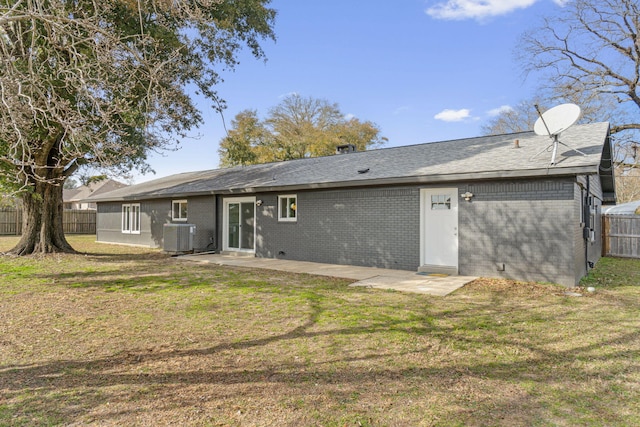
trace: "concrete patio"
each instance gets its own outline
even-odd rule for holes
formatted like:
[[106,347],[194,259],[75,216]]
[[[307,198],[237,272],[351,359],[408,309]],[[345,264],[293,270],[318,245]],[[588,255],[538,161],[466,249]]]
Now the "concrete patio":
[[342,265],[327,264],[301,261],[295,261],[247,256],[224,255],[218,254],[191,254],[177,257],[179,261],[199,262],[242,267],[274,270],[342,278],[354,280],[356,281],[348,286],[356,286],[381,289],[387,289],[440,296],[445,296],[477,278],[468,276],[453,276],[431,275],[409,271]]

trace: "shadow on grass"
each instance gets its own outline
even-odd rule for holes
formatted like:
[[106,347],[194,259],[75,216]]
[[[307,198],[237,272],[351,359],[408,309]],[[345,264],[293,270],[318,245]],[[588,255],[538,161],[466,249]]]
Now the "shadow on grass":
[[[200,397],[181,393],[179,399],[171,396],[177,388],[196,385],[223,387],[226,399],[247,399],[262,394],[274,384],[280,384],[303,396],[332,389],[337,384],[361,390],[377,387],[379,393],[385,394],[385,388],[394,387],[408,395],[426,386],[433,395],[448,396],[455,404],[445,405],[446,419],[465,424],[522,425],[544,424],[557,419],[571,422],[604,421],[611,425],[624,424],[628,400],[610,393],[602,371],[576,365],[576,360],[601,362],[607,366],[606,377],[613,379],[638,370],[640,331],[634,330],[616,337],[602,336],[598,341],[560,351],[550,350],[551,338],[533,344],[518,342],[517,335],[498,337],[491,333],[470,335],[455,334],[458,324],[447,327],[428,326],[407,328],[407,320],[390,320],[369,325],[320,330],[314,330],[324,310],[317,299],[309,298],[310,313],[304,323],[282,334],[220,344],[198,349],[152,351],[129,351],[91,360],[66,360],[0,367],[0,387],[4,395],[0,402],[0,424],[3,420],[2,409],[8,399],[18,399],[20,404],[11,404],[13,425],[28,425],[37,417],[49,424],[87,422],[86,414],[107,401],[114,403],[140,399],[163,400],[164,408],[186,408],[203,402]],[[291,340],[313,340],[322,337],[345,337],[368,336],[382,332],[398,332],[431,336],[445,343],[462,347],[492,346],[498,349],[516,345],[530,356],[508,361],[453,360],[449,363],[428,367],[387,364],[390,358],[438,351],[428,347],[399,350],[390,353],[383,348],[361,356],[340,356],[310,365],[302,363],[275,361],[264,367],[223,366],[219,358],[222,353],[241,352]],[[517,391],[513,394],[503,393],[493,397],[465,395],[473,384],[479,387],[491,383],[502,384]],[[142,414],[153,409],[140,407],[136,409],[120,409],[94,416],[93,423],[116,423],[127,413]],[[464,320],[486,317],[486,306],[449,312],[448,316]],[[181,370],[179,360],[209,359],[208,369]],[[572,413],[566,419],[549,408],[553,399]],[[538,390],[532,393],[522,389],[521,384],[537,384]],[[572,387],[579,383],[597,383],[600,387]],[[558,396],[545,395],[545,387],[557,390]],[[172,367],[158,373],[160,362]],[[482,331],[481,322],[473,321],[477,331]],[[527,320],[529,315],[521,312],[519,320]],[[607,347],[606,353],[593,353]],[[151,370],[141,368],[155,365]],[[580,406],[574,412],[572,405]]]
[[[208,264],[179,263],[169,257],[151,258],[142,255],[138,258],[123,255],[121,259],[108,254],[104,257],[108,262],[99,261],[99,269],[88,269],[82,266],[75,271],[67,271],[59,273],[33,274],[34,277],[72,288],[87,288],[102,289],[109,292],[122,290],[153,293],[167,290],[216,286],[220,285],[240,289],[254,290],[259,289],[277,291],[283,282],[289,281],[300,287],[310,287],[325,289],[346,288],[353,280],[337,278],[321,277],[310,275],[246,267],[224,266]],[[167,263],[177,263],[169,269],[165,268]],[[111,268],[103,268],[112,264],[118,264]]]
[[143,261],[166,260],[171,260],[173,257],[161,251],[152,251],[150,250],[137,253],[111,253],[103,252],[105,253],[93,252],[78,252],[78,255],[84,256],[102,263],[110,263],[133,262]]
[[[189,386],[212,386],[212,394],[225,394],[221,404],[264,398],[276,384],[304,400],[330,391],[337,400],[348,402],[350,390],[381,395],[398,406],[408,405],[406,396],[433,394],[440,397],[436,404],[443,424],[498,425],[573,424],[629,424],[629,407],[637,407],[631,389],[620,384],[625,375],[638,375],[640,331],[632,325],[624,334],[605,334],[563,350],[552,350],[566,335],[541,333],[538,341],[523,340],[519,324],[539,324],[540,328],[554,328],[573,321],[568,309],[562,312],[543,299],[532,311],[515,305],[507,311],[495,309],[507,298],[503,295],[442,310],[426,296],[411,297],[421,303],[397,308],[397,314],[378,313],[366,324],[356,316],[358,324],[326,328],[327,323],[318,323],[330,306],[335,308],[335,298],[365,294],[370,291],[345,287],[347,280],[317,281],[311,276],[235,267],[183,264],[170,269],[160,268],[172,259],[152,253],[114,255],[105,253],[87,255],[100,261],[99,271],[71,271],[39,275],[61,286],[122,291],[154,292],[189,287],[222,286],[252,293],[292,294],[309,308],[299,324],[280,334],[267,334],[251,339],[224,341],[200,348],[157,350],[131,349],[105,357],[0,366],[0,424],[19,425],[91,423],[120,424],[123,417],[153,416],[155,410],[192,408],[202,403],[201,396],[175,392]],[[328,357],[326,353],[311,354],[311,364],[275,359],[264,366],[224,364],[224,355],[243,355],[263,348],[295,341],[361,340],[382,333],[403,333],[408,339],[425,336],[444,347],[456,349],[451,354],[457,357],[439,364],[407,363],[403,358],[438,356],[438,346],[386,348],[384,343],[359,355],[337,352]],[[339,418],[335,406],[326,406],[325,423]],[[475,350],[496,349],[495,357],[474,358]],[[589,317],[594,326],[611,320],[594,313]],[[414,410],[435,417],[433,408],[415,406]],[[622,308],[629,311],[639,305],[629,297]],[[522,356],[501,356],[500,350],[511,348]],[[205,360],[197,367],[181,364],[192,359]],[[401,310],[415,310],[414,316],[401,318]],[[503,317],[509,326],[498,326],[497,314]],[[347,412],[359,410],[344,403]],[[104,402],[110,402],[113,409],[105,410]],[[340,289],[340,294],[321,291]],[[281,284],[291,279],[295,286]],[[380,304],[390,304],[382,298]]]

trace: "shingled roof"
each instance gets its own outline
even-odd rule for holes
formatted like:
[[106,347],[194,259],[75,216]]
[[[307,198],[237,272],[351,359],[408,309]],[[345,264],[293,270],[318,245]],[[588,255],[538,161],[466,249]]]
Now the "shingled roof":
[[94,182],[72,189],[63,189],[63,198],[64,202],[76,202],[84,200],[93,195],[95,196],[122,188],[128,185],[117,181],[109,179],[99,181]]
[[[230,168],[177,174],[91,197],[88,201],[121,201],[217,194],[251,193],[267,191],[287,191],[318,188],[328,188],[417,183],[441,183],[465,180],[554,176],[602,173],[605,192],[613,192],[613,182],[608,122],[573,126],[560,135],[559,139],[564,145],[559,146],[556,165],[550,165],[551,152],[544,149],[552,143],[549,138],[528,132],[463,139],[373,150],[362,152]],[[580,155],[567,147],[576,148],[587,155]],[[514,140],[519,142],[519,148],[515,148]],[[610,174],[610,182],[605,181]]]

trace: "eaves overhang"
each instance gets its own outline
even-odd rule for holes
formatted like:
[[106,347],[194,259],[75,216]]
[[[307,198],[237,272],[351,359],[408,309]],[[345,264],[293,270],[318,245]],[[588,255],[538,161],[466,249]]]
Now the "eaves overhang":
[[266,192],[298,191],[379,186],[404,185],[423,185],[453,183],[464,181],[473,181],[507,179],[516,179],[573,176],[598,174],[598,165],[593,164],[570,167],[551,167],[537,169],[482,171],[467,173],[461,173],[396,177],[389,177],[351,180],[331,181],[326,182],[261,185],[233,188],[214,188],[194,191],[158,192],[151,191],[132,194],[119,197],[108,197],[92,199],[90,201],[99,203],[110,202],[121,202],[141,200],[167,199],[179,197],[194,197],[215,195],[252,194]]

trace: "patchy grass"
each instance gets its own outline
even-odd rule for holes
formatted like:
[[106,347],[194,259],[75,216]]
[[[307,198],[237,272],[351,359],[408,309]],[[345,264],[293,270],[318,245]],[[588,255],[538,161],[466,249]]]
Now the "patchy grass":
[[[583,284],[597,289],[578,298],[564,296],[564,289],[552,285],[483,279],[471,283],[445,298],[350,287],[347,280],[181,262],[153,250],[94,244],[92,236],[71,236],[72,245],[85,254],[19,258],[0,257],[0,425],[109,425],[298,426],[545,425],[640,425],[640,285],[638,261],[603,259]],[[0,238],[0,251],[9,249],[18,239]]]
[[582,280],[581,284],[584,286],[592,286],[602,288],[607,288],[630,287],[634,288],[640,286],[640,259],[608,258],[602,258],[598,263],[597,268],[591,271],[589,275]]

